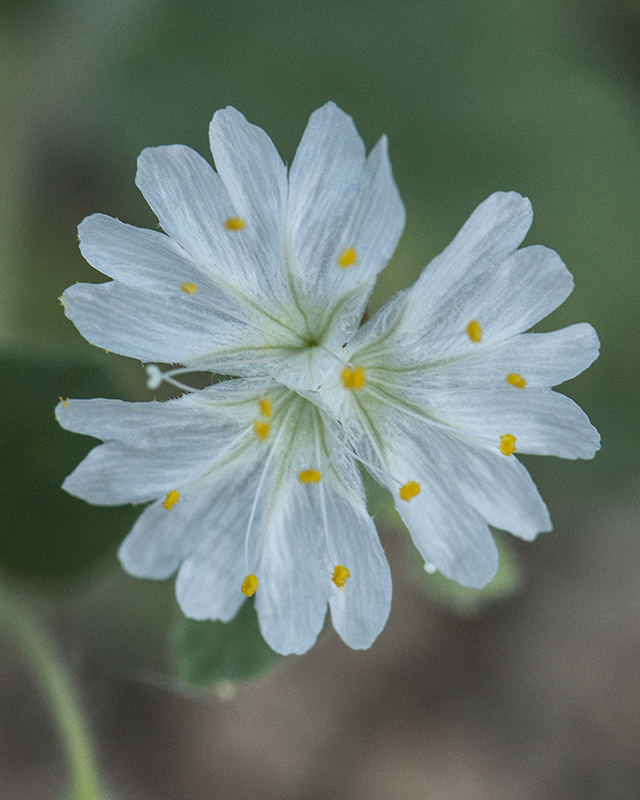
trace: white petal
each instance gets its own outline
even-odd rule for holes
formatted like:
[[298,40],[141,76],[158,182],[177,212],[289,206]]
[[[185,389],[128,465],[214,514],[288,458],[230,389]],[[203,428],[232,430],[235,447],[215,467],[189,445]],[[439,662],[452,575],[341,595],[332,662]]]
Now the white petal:
[[420,493],[407,502],[399,498],[397,484],[389,484],[388,488],[393,492],[395,506],[410,532],[413,540],[425,561],[434,566],[447,577],[465,586],[480,588],[490,581],[497,571],[498,559],[497,549],[486,522],[461,496],[457,480],[450,473],[441,474],[441,465],[430,460],[427,454],[413,447],[405,439],[406,449],[401,455],[396,453],[389,461],[390,468],[399,480],[414,480],[420,483]]
[[171,288],[179,288],[182,281],[198,281],[202,274],[196,262],[170,237],[160,232],[138,228],[102,214],[94,214],[84,219],[78,227],[81,251],[85,259],[100,272],[138,290],[159,292]]
[[533,217],[530,201],[514,192],[495,192],[477,207],[448,247],[427,266],[418,281],[435,298],[439,299],[450,292],[451,287],[485,273],[488,268],[499,264],[520,246],[530,227]]
[[[272,648],[281,653],[303,653],[312,645],[323,625],[328,599],[332,605],[332,613],[337,631],[351,647],[362,648],[369,647],[386,622],[390,607],[391,589],[389,570],[372,521],[366,511],[360,478],[340,437],[339,429],[329,420],[324,420],[310,403],[298,399],[287,428],[279,435],[278,454],[266,474],[264,497],[257,506],[255,530],[248,543],[251,559],[255,559],[259,587],[256,596],[256,608],[263,635]],[[331,581],[337,565],[345,565],[352,573],[343,592]],[[304,483],[299,475],[307,470],[318,470],[320,480]]]
[[217,171],[224,184],[236,212],[246,223],[246,228],[239,234],[250,233],[253,237],[253,254],[256,262],[283,297],[286,286],[284,270],[284,223],[287,192],[287,170],[271,140],[263,130],[247,122],[243,115],[232,107],[215,112],[209,128],[210,144]]
[[178,505],[169,511],[158,501],[145,509],[119,548],[118,557],[125,571],[136,577],[159,579],[167,578],[175,572],[188,550],[190,545],[187,528],[176,520]]
[[481,348],[462,357],[445,360],[406,372],[403,380],[404,390],[428,392],[433,389],[451,389],[455,387],[502,388],[508,393],[522,391],[507,382],[507,375],[516,374],[526,379],[526,387],[551,387],[570,379],[581,373],[598,357],[599,341],[594,329],[586,323],[580,323],[554,332],[538,334],[520,334],[498,344]]
[[334,284],[340,269],[335,261],[337,248],[345,227],[347,216],[357,191],[365,161],[365,148],[351,118],[332,103],[328,103],[311,115],[290,170],[288,208],[288,237],[294,275],[302,290],[321,279],[322,275],[331,272]]
[[228,374],[263,374],[274,371],[272,367],[300,345],[300,337],[282,322],[265,316],[253,308],[245,312],[230,299],[219,294],[215,286],[201,282],[195,295],[186,293],[176,286],[172,292],[156,293],[135,290],[116,281],[99,284],[74,284],[64,293],[65,312],[86,339],[96,346],[147,362],[179,363]]
[[315,497],[317,485],[302,485],[291,471],[287,487],[283,486],[273,497],[273,506],[268,516],[262,519],[256,573],[260,582],[256,597],[256,608],[262,633],[268,644],[277,652],[285,654],[306,652],[314,643],[323,626],[328,601],[330,574],[326,561],[326,554],[319,515],[320,509]]
[[[358,454],[374,477],[392,492],[397,510],[410,531],[413,540],[426,562],[434,566],[446,576],[466,586],[481,587],[491,580],[497,570],[497,549],[485,521],[467,501],[461,490],[459,477],[447,462],[438,458],[439,450],[447,444],[437,440],[431,443],[428,426],[398,417],[370,398],[362,401],[363,412],[352,411],[352,417],[343,421]],[[399,493],[400,486],[413,481],[420,485],[420,492],[409,501],[401,500]]]
[[[72,494],[97,505],[117,505],[125,503],[139,503],[165,497],[171,490],[181,490],[213,466],[220,453],[225,453],[244,432],[251,440],[253,419],[258,415],[258,394],[240,382],[228,382],[236,384],[224,391],[212,391],[167,402],[125,403],[115,400],[70,400],[57,406],[56,415],[61,425],[66,429],[104,439],[106,443],[93,449],[64,482],[63,488]],[[255,402],[241,403],[242,392]],[[233,404],[225,409],[230,397]],[[231,388],[237,398],[234,403]]]
[[355,649],[365,649],[369,647],[385,626],[390,611],[392,590],[390,570],[374,524],[366,509],[366,503],[360,477],[351,457],[346,458],[346,452],[334,449],[333,466],[336,472],[334,479],[330,474],[325,489],[327,529],[331,559],[335,562],[333,566],[342,565],[349,569],[350,575],[342,590],[333,584],[329,601],[333,625],[346,644]]
[[441,476],[446,474],[464,499],[492,526],[529,540],[534,539],[538,533],[551,530],[552,526],[548,510],[528,472],[515,457],[506,457],[496,449],[492,450],[439,431],[423,430],[424,441],[428,443],[429,456],[437,466]]
[[[272,264],[278,270],[268,269],[264,259],[265,248],[273,251],[274,243],[281,249],[277,229],[260,230],[233,204],[220,177],[206,161],[191,149],[180,145],[145,149],[139,157],[136,181],[166,232],[190,254],[201,272],[236,289],[245,295],[263,303],[273,303],[276,295],[283,297],[283,264]],[[239,216],[244,220],[246,227],[242,230],[227,230],[226,221]]]
[[112,443],[95,447],[65,480],[62,488],[71,494],[95,505],[119,505],[127,503],[137,504],[153,500],[197,478],[206,468],[211,459],[201,454],[180,462],[172,460],[173,452],[170,446],[163,452],[156,449],[151,453],[145,449],[136,450]]
[[[434,482],[445,486],[450,496],[450,505],[467,504],[476,511],[490,524],[526,539],[533,539],[539,532],[551,530],[551,521],[546,507],[527,471],[515,458],[503,455],[499,450],[500,438],[488,444],[418,419],[411,407],[408,414],[402,414],[400,401],[394,408],[384,408],[381,404],[368,402],[365,407],[370,419],[375,419],[376,430],[383,443],[380,453],[387,462],[387,470],[399,482],[417,481],[421,487],[420,497],[428,483],[431,488]],[[402,514],[414,506],[415,500],[403,501],[399,499],[398,487],[386,481],[394,493],[397,506]],[[367,458],[372,464],[381,463],[374,450]]]
[[[380,322],[373,317],[352,341],[352,350],[367,348],[380,362],[382,353],[386,363],[422,364],[449,357],[477,353],[484,347],[507,339],[526,330],[551,312],[566,299],[573,287],[572,277],[556,253],[541,246],[532,246],[517,251],[498,265],[491,265],[482,273],[470,273],[457,284],[449,284],[442,293],[421,278],[387,309],[380,309]],[[482,342],[472,341],[466,329],[472,321],[478,322],[482,330]],[[372,322],[371,331],[365,330]]]
[[[385,266],[395,249],[404,225],[404,209],[394,182],[384,136],[365,161],[363,144],[350,118],[330,102],[312,115],[291,169],[290,184],[288,237],[290,254],[290,266],[297,289],[310,303],[322,299],[319,309],[326,321],[338,304],[352,325],[341,324],[341,337],[348,328],[349,334],[356,328],[376,275]],[[355,264],[342,268],[339,264],[340,257],[347,249],[354,249]]]
[[[572,277],[556,253],[539,245],[515,251],[531,221],[530,203],[517,194],[494,194],[477,209],[449,247],[429,264],[411,288],[395,298],[362,327],[351,343],[350,352],[366,349],[370,356],[392,363],[418,364],[477,351],[488,344],[506,339],[529,328],[561,304],[573,288]],[[466,329],[473,319],[482,327],[482,342],[472,341]]]
[[[147,507],[119,549],[119,558],[126,571],[138,577],[163,578],[173,573],[182,562],[176,584],[177,598],[184,613],[193,618],[231,620],[244,599],[240,589],[244,578],[244,527],[246,523],[246,508],[252,503],[243,467],[249,460],[240,456],[231,463],[187,487],[180,495],[179,501],[168,510],[159,501]],[[258,461],[253,467],[258,470]]]
[[159,221],[164,231],[187,252],[203,264],[211,264],[214,269],[226,250],[224,221],[235,214],[233,207],[222,182],[209,163],[191,148],[181,145],[171,145],[144,149],[139,157],[136,182]]
[[[236,459],[233,464],[211,476],[195,487],[202,498],[194,503],[194,509],[188,522],[193,543],[178,573],[176,591],[179,604],[186,616],[196,619],[210,619],[228,621],[234,617],[245,598],[240,589],[249,571],[245,556],[245,540],[250,513],[266,455],[266,450],[262,459]],[[181,505],[181,510],[189,511],[189,495]]]
[[[387,143],[384,137],[375,147],[366,162],[360,187],[334,256],[322,273],[323,280],[317,283],[322,297],[334,298],[333,303],[324,300],[325,319],[330,320],[324,339],[325,346],[336,351],[349,340],[358,328],[376,277],[392,256],[404,228],[405,214],[392,174],[387,154]],[[353,248],[357,254],[357,262],[346,270],[336,266],[337,259],[346,248]]]
[[349,214],[336,255],[342,253],[342,247],[355,247],[358,259],[355,265],[343,271],[345,286],[350,280],[354,286],[373,280],[385,266],[393,254],[403,231],[406,217],[404,207],[394,180],[388,153],[387,139],[383,136],[372,150],[366,161],[356,197]]
[[[74,432],[88,435],[104,440],[116,441],[132,447],[162,447],[168,443],[180,449],[188,449],[196,446],[199,437],[220,432],[229,424],[229,418],[217,418],[211,414],[208,402],[203,402],[199,396],[186,395],[178,399],[169,401],[133,402],[98,398],[87,400],[70,400],[59,403],[56,409],[56,417],[63,428]],[[233,388],[238,392],[248,384],[235,380]]]
[[257,506],[256,521],[248,545],[255,568],[252,572],[258,577],[259,587],[256,596],[256,608],[262,633],[269,645],[278,653],[303,653],[312,646],[323,626],[330,589],[330,569],[327,556],[327,546],[323,526],[319,483],[303,483],[299,477],[301,470],[318,470],[323,476],[322,453],[318,451],[315,429],[318,412],[307,402],[297,398],[285,423],[274,439],[275,458],[267,473],[264,490]]
[[516,437],[518,452],[545,455],[553,455],[565,458],[592,458],[600,446],[600,439],[597,431],[580,408],[566,396],[550,390],[528,388],[522,391],[506,392],[501,388],[496,390],[479,390],[466,389],[448,390],[435,390],[429,393],[431,408],[437,419],[453,427],[474,435],[491,446],[499,447],[501,436],[508,433]]

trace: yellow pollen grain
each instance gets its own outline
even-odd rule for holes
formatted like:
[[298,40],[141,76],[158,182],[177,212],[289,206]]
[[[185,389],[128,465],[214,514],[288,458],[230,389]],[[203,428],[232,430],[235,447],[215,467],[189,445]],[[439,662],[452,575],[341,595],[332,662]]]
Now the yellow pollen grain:
[[230,217],[226,219],[225,224],[226,229],[230,231],[240,231],[244,229],[246,225],[245,220],[239,217]]
[[305,484],[317,483],[321,481],[322,476],[320,471],[313,469],[308,469],[300,471],[298,476],[300,481]]
[[183,282],[180,287],[181,291],[189,295],[194,295],[198,290],[198,285],[194,283],[187,282]]
[[357,252],[354,248],[350,247],[344,250],[338,258],[337,261],[338,265],[343,269],[345,269],[354,265],[357,263]]
[[271,400],[267,398],[264,398],[259,401],[260,410],[262,415],[267,418],[271,417],[272,413],[272,404]]
[[508,433],[500,436],[500,451],[503,455],[510,456],[516,451],[516,437]]
[[341,373],[343,384],[347,389],[356,391],[364,388],[366,384],[366,378],[365,369],[362,367],[354,367],[356,368],[345,367]]
[[241,591],[245,596],[250,597],[254,595],[258,588],[259,583],[257,577],[253,574],[247,575],[242,584]]
[[334,570],[332,577],[332,580],[337,587],[343,591],[346,583],[350,576],[350,570],[346,566],[342,565],[337,565]]
[[414,481],[410,481],[405,484],[399,489],[399,495],[401,499],[408,502],[409,501],[420,493],[420,483]]
[[64,408],[67,409],[69,405],[69,398],[64,399],[61,397],[59,397],[60,402],[62,403]]
[[527,382],[519,373],[511,373],[506,376],[506,382],[515,387],[519,389],[523,389],[527,386]]
[[466,329],[468,335],[470,339],[473,343],[479,343],[482,339],[482,328],[479,322],[475,320],[471,320]]
[[171,490],[167,495],[165,499],[162,504],[165,509],[169,510],[175,506],[179,502],[180,494],[177,490]]
[[254,431],[258,438],[263,441],[267,439],[270,433],[270,424],[266,422],[260,420],[256,420],[253,424]]

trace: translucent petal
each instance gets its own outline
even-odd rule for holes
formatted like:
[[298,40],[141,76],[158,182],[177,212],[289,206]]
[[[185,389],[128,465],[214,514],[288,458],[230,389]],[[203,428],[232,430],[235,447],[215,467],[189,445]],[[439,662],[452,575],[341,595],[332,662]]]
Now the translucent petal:
[[158,579],[164,579],[172,575],[178,568],[190,546],[190,542],[186,534],[187,530],[181,520],[175,518],[183,511],[176,506],[168,512],[159,501],[145,509],[119,548],[118,557],[125,571],[136,577]]
[[437,418],[445,423],[477,437],[491,446],[499,447],[501,436],[508,433],[516,437],[518,452],[545,455],[553,455],[565,458],[592,458],[601,445],[599,435],[583,411],[566,396],[550,390],[532,388],[521,391],[506,392],[501,388],[492,390],[459,389],[455,390],[433,390],[429,395],[432,412]]
[[[230,197],[222,180],[207,161],[190,148],[180,145],[146,148],[139,157],[136,181],[147,201],[158,217],[162,227],[194,260],[202,272],[211,274],[256,300],[268,302],[282,296],[282,284],[283,274],[281,238],[276,227],[257,229],[254,220],[246,219]],[[229,230],[227,221],[239,217],[245,222],[242,230]],[[281,257],[271,265],[276,269],[265,269],[264,252],[269,251],[273,260],[277,252]]]
[[254,262],[263,272],[266,280],[272,282],[274,295],[285,297],[287,288],[284,266],[284,243],[285,207],[287,195],[287,170],[271,140],[264,131],[248,122],[242,114],[232,107],[228,107],[215,113],[209,128],[210,145],[217,171],[225,187],[235,211],[245,223],[245,228],[237,234],[240,239],[244,233],[251,233]]
[[365,162],[364,145],[350,117],[332,103],[328,103],[311,115],[290,170],[287,216],[288,224],[288,243],[294,275],[303,291],[331,271],[334,284],[340,269],[335,260],[349,211],[357,192]]
[[228,382],[236,385],[224,391],[216,390],[167,402],[126,403],[115,400],[70,400],[57,406],[56,415],[61,425],[66,429],[103,439],[106,443],[93,449],[64,482],[65,490],[94,504],[109,505],[144,502],[165,496],[171,490],[181,490],[211,468],[221,453],[226,453],[243,432],[251,439],[253,419],[259,414],[256,389],[247,396],[254,398],[254,403],[243,403],[233,399],[247,395],[246,383]]
[[407,502],[399,498],[397,484],[388,485],[394,494],[395,504],[425,562],[433,565],[447,577],[465,586],[480,588],[490,581],[496,573],[498,561],[497,549],[485,520],[470,505],[463,501],[456,484],[443,477],[438,468],[420,453],[414,449],[390,460],[389,466],[401,480],[419,480],[421,493]]
[[[189,523],[195,540],[179,570],[176,586],[177,600],[186,616],[196,619],[210,619],[228,621],[234,617],[245,598],[241,590],[243,581],[249,572],[245,554],[245,534],[260,475],[267,454],[266,450],[260,459],[240,459],[193,487],[194,509]],[[183,505],[188,511],[189,495]]]
[[194,295],[182,292],[178,283],[171,292],[155,293],[135,290],[116,281],[99,284],[74,284],[64,294],[65,311],[85,338],[96,346],[147,362],[179,363],[225,373],[246,375],[273,372],[273,366],[301,345],[299,336],[276,320],[268,318],[255,309],[242,314],[234,300],[219,294],[216,287],[200,283],[198,291]]
[[334,479],[330,473],[325,492],[327,529],[330,555],[334,570],[337,565],[347,566],[350,574],[343,589],[333,584],[329,600],[333,625],[346,644],[355,649],[364,649],[369,647],[385,626],[390,611],[392,588],[390,570],[374,524],[366,509],[366,503],[360,477],[353,461],[336,442],[332,462],[336,471]]
[[[401,376],[399,372],[394,373],[393,379],[402,382],[403,391],[412,397],[419,392],[427,393],[434,389],[452,389],[457,387],[481,389],[485,388],[502,389],[508,394],[521,390],[507,380],[507,375],[520,375],[526,382],[524,388],[555,386],[578,375],[598,357],[599,341],[594,329],[586,323],[581,323],[550,333],[518,335],[498,344],[480,348],[461,357],[447,359],[408,370]],[[384,377],[384,371],[379,371],[380,378]]]
[[[424,364],[436,360],[475,352],[488,344],[501,341],[526,330],[547,315],[566,299],[573,287],[572,277],[556,253],[544,247],[536,246],[516,250],[532,221],[529,201],[514,193],[495,193],[479,206],[448,248],[428,265],[412,287],[394,298],[360,329],[350,344],[348,355],[360,353],[379,364]],[[468,330],[470,323],[476,326],[477,334],[472,338]]]
[[310,309],[321,315],[320,329],[325,329],[328,320],[333,314],[332,331],[324,342],[342,345],[357,327],[376,275],[386,264],[394,251],[404,226],[404,209],[394,182],[387,153],[386,139],[382,138],[365,162],[364,147],[351,119],[330,102],[312,115],[291,168],[288,214],[288,233],[289,263],[296,289]]

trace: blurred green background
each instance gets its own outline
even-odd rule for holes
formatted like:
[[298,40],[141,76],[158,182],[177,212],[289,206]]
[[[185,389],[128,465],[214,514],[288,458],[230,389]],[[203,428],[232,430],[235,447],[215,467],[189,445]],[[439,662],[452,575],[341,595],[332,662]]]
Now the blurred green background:
[[[632,0],[400,0],[271,0],[233,3],[180,0],[4,0],[0,10],[0,351],[2,362],[0,568],[17,593],[30,599],[59,642],[83,696],[105,774],[123,798],[280,797],[578,798],[594,786],[598,797],[635,798],[640,779],[640,759],[628,743],[640,739],[640,550],[637,533],[640,449],[638,300],[640,287],[640,5]],[[166,639],[175,618],[171,581],[156,585],[122,576],[114,552],[137,513],[131,509],[96,509],[64,494],[57,488],[92,443],[59,430],[52,415],[58,396],[147,398],[141,365],[91,349],[65,317],[56,298],[75,280],[101,280],[78,252],[75,227],[88,214],[101,211],[145,228],[157,223],[133,183],[136,156],[146,146],[181,142],[208,155],[207,127],[214,110],[231,103],[268,132],[289,163],[310,113],[331,98],[352,115],[368,147],[386,132],[394,171],[408,213],[405,234],[372,299],[373,309],[416,278],[423,266],[447,244],[476,205],[494,190],[516,190],[532,199],[536,220],[527,240],[557,249],[576,279],[574,295],[539,328],[551,329],[582,320],[594,323],[603,344],[599,362],[563,389],[585,409],[603,436],[603,449],[592,462],[526,459],[553,515],[556,530],[533,545],[514,545],[508,555],[523,578],[518,594],[471,618],[452,610],[475,606],[418,583],[407,567],[406,539],[378,497],[372,497],[394,573],[396,600],[388,627],[368,654],[352,654],[330,633],[310,654],[239,690],[225,683],[205,705],[185,698],[168,676]],[[7,767],[0,776],[0,795],[14,798],[51,798],[64,781],[55,739],[35,690],[13,654],[2,667],[6,713],[0,727]]]

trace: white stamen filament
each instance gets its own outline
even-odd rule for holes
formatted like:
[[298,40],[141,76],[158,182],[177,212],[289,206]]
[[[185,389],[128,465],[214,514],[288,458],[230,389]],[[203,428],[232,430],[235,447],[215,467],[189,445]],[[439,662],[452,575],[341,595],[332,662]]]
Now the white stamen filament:
[[[326,544],[330,563],[335,564],[339,561],[335,555],[329,533],[324,485],[324,481],[321,481],[318,486],[319,490],[320,504],[322,520]],[[320,433],[318,427],[318,412],[314,412],[313,417],[313,422],[315,443],[317,467],[324,474],[325,468],[322,462],[322,458],[320,442]]]

